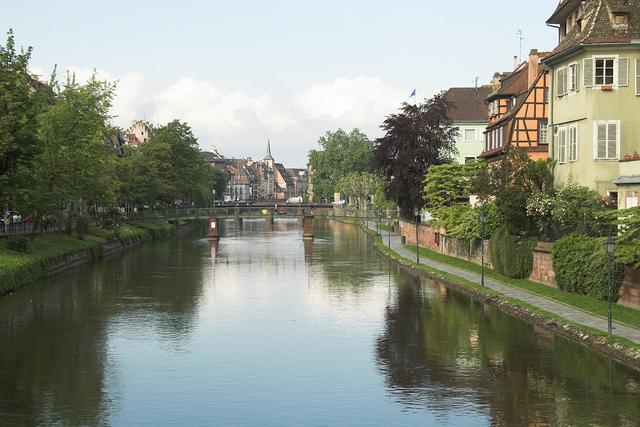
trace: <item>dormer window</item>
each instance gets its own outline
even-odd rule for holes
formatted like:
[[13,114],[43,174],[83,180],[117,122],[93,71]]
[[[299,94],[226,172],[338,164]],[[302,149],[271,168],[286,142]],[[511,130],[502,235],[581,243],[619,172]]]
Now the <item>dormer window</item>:
[[612,12],[612,17],[613,25],[617,27],[620,26],[627,26],[628,24],[628,14],[624,12]]

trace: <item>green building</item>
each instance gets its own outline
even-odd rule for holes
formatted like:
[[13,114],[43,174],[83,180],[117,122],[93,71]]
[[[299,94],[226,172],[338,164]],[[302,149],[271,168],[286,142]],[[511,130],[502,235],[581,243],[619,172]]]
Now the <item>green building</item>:
[[570,181],[587,186],[617,200],[620,207],[637,204],[640,187],[640,159],[634,159],[634,154],[640,153],[640,0],[563,0],[546,23],[559,29],[559,44],[544,61],[552,77],[550,121],[553,136],[548,155],[556,161],[556,183],[562,187]]
[[450,88],[445,94],[445,99],[451,104],[448,113],[454,124],[459,130],[458,136],[456,140],[456,146],[458,154],[455,160],[459,163],[464,163],[469,160],[477,158],[483,150],[484,144],[484,132],[488,123],[488,107],[485,102],[486,98],[492,91],[491,86],[480,86],[482,87],[460,88]]

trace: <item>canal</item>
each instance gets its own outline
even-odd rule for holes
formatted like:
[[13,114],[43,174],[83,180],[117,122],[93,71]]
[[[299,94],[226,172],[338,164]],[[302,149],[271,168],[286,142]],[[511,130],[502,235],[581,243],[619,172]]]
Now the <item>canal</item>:
[[366,236],[355,227],[334,222],[315,223],[316,241],[305,245],[297,220],[276,220],[272,227],[260,220],[245,220],[240,227],[230,220],[223,224],[224,237],[216,248],[204,238],[204,232],[144,245],[115,258],[96,261],[91,266],[37,283],[0,300],[0,425],[49,424],[78,425],[223,425],[263,426],[450,425],[459,426],[580,425],[636,425],[640,416],[640,374],[580,346],[504,314],[445,287],[401,271],[373,249]]

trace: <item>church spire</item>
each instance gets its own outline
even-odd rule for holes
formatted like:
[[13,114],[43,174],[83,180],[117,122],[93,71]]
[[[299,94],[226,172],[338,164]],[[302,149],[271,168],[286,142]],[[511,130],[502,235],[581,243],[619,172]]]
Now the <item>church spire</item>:
[[271,154],[270,141],[269,139],[268,141],[267,154],[264,160],[269,160],[274,161],[274,159]]

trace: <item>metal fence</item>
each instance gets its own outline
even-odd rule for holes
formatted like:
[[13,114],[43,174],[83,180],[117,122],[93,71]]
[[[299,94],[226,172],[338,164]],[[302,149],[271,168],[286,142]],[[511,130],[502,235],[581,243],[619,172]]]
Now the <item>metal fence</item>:
[[[2,221],[0,221],[0,237],[4,237],[12,235],[27,235],[32,233],[33,227],[33,222],[21,222],[6,224]],[[59,227],[58,222],[54,224],[40,224],[37,231],[38,233],[59,231]]]

